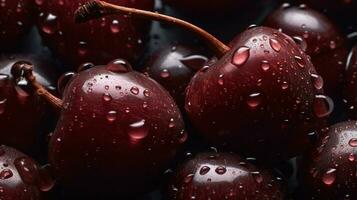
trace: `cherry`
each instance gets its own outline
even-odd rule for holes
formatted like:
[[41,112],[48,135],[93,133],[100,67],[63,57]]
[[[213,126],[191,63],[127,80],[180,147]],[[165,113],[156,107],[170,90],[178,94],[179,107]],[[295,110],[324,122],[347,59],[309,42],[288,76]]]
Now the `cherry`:
[[319,144],[311,155],[305,159],[305,164],[302,172],[304,179],[304,186],[309,189],[310,195],[313,199],[356,199],[357,195],[357,183],[356,168],[357,156],[356,152],[357,146],[357,121],[350,121],[348,122],[342,122],[331,127],[325,136],[320,140]]
[[185,90],[196,71],[203,67],[208,60],[208,58],[202,55],[200,51],[187,46],[181,45],[173,45],[164,47],[156,51],[147,61],[145,70],[149,76],[158,82],[167,89],[174,98],[180,107],[184,108]]
[[333,103],[331,99],[323,94],[321,78],[316,72],[308,57],[290,37],[274,29],[263,27],[252,27],[241,34],[230,48],[203,30],[187,22],[161,14],[127,8],[100,1],[94,1],[86,4],[76,11],[76,21],[81,22],[95,18],[102,17],[108,14],[124,14],[129,13],[136,17],[144,17],[181,26],[201,36],[212,48],[220,59],[209,67],[204,67],[192,79],[187,89],[186,98],[186,110],[193,124],[207,140],[216,145],[223,146],[249,156],[259,157],[263,160],[273,162],[302,153],[310,143],[309,138],[310,133],[316,129],[322,128],[323,122],[333,109]]
[[0,146],[0,163],[1,167],[0,172],[0,199],[5,200],[41,200],[41,191],[48,191],[52,187],[54,182],[49,176],[47,169],[39,166],[35,161],[28,156],[22,153],[17,150],[10,147],[4,146]]
[[281,178],[274,177],[269,170],[262,168],[255,167],[246,160],[239,157],[233,154],[223,153],[201,153],[184,163],[176,172],[169,185],[167,195],[169,200],[204,199],[218,200],[225,199],[239,200],[242,199],[284,199],[284,196],[281,185]]
[[[149,28],[149,23],[138,20],[134,20],[127,16],[109,17],[100,19],[87,24],[77,25],[73,22],[75,8],[88,1],[84,0],[62,0],[60,1],[36,1],[40,9],[38,24],[40,31],[46,45],[66,61],[72,65],[73,69],[77,68],[81,63],[90,62],[97,64],[106,63],[118,57],[129,59],[131,60],[140,55],[140,50],[143,45],[145,33],[147,33]],[[149,10],[153,10],[154,0],[111,0],[107,2],[112,2],[131,7],[141,8]]]
[[49,118],[52,112],[47,103],[31,93],[31,87],[26,80],[22,78],[16,79],[11,73],[11,67],[16,63],[19,65],[30,62],[36,65],[36,68],[34,72],[38,78],[38,81],[50,90],[53,90],[54,82],[56,78],[56,73],[51,62],[35,55],[3,55],[0,55],[0,129],[3,134],[0,134],[0,143],[3,144],[15,147],[27,153],[32,154],[37,153],[39,146],[40,133],[47,131],[45,125]]
[[15,44],[19,42],[19,41],[29,30],[33,24],[35,16],[35,8],[32,0],[13,0],[9,1],[1,1],[0,4],[0,49],[5,50],[13,49]]
[[345,74],[344,91],[344,96],[343,94],[344,100],[345,105],[346,103],[347,111],[348,113],[351,118],[356,119],[357,117],[357,91],[356,87],[357,83],[356,84],[357,72],[357,44],[351,51],[348,61],[347,66],[347,70]]
[[52,96],[39,85],[31,72],[32,66],[24,66],[19,71],[26,75],[38,92],[61,110],[61,115],[50,142],[49,151],[49,158],[57,177],[67,191],[100,198],[104,196],[109,197],[119,195],[136,195],[151,189],[174,157],[179,148],[185,141],[187,137],[181,115],[175,103],[167,91],[162,88],[159,84],[143,75],[132,70],[131,66],[124,60],[118,59],[104,66],[98,66],[79,72],[69,82],[63,94],[63,102]]
[[345,44],[346,40],[345,36],[341,33],[336,25],[324,15],[303,5],[297,6],[290,6],[290,4],[284,4],[273,12],[266,18],[265,25],[274,28],[279,29],[283,32],[293,37],[301,46],[305,50],[306,54],[310,55],[312,61],[318,72],[323,78],[325,85],[324,89],[327,94],[337,100],[338,93],[341,91],[341,81],[348,52]]

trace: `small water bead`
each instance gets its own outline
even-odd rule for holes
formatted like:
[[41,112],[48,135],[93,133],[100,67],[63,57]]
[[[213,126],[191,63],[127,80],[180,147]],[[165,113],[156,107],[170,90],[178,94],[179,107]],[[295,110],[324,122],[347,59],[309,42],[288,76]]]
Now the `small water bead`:
[[250,48],[248,47],[243,46],[238,49],[237,50],[234,54],[232,60],[232,64],[237,65],[235,66],[240,66],[246,63],[250,56]]
[[218,83],[218,84],[222,86],[223,84],[224,86],[224,76],[222,73],[220,76],[219,74]]
[[350,155],[349,153],[348,159],[349,161],[354,162],[356,159],[354,154],[352,152]]
[[263,182],[263,177],[259,171],[255,171],[250,173],[252,174],[252,175],[255,181],[260,184],[261,183]]
[[299,36],[294,36],[292,37],[295,43],[305,52],[307,49],[307,44],[306,40]]
[[281,86],[282,89],[284,90],[288,89],[289,85],[286,81],[283,81],[282,85]]
[[4,179],[2,180],[7,179],[8,179],[12,177],[13,176],[13,172],[9,169],[5,169],[1,171],[0,174],[0,179]]
[[324,85],[324,83],[323,79],[320,75],[312,73],[310,76],[311,76],[313,84],[316,89],[322,89]]
[[80,41],[78,44],[78,55],[81,56],[85,56],[83,55],[87,54],[87,42],[83,41]]
[[58,20],[56,15],[49,13],[46,15],[43,13],[41,13],[40,16],[40,26],[42,31],[47,34],[51,35],[57,32],[58,28]]
[[334,41],[330,41],[330,44],[329,45],[332,50],[336,48],[336,42]]
[[174,128],[175,126],[174,120],[175,119],[171,118],[169,124],[169,128]]
[[253,93],[249,95],[247,101],[248,106],[252,108],[255,108],[259,106],[262,102],[262,94],[260,93]]
[[180,144],[186,142],[188,138],[188,135],[186,131],[184,130],[182,130],[179,134],[178,141]]
[[328,169],[324,174],[323,173],[322,180],[324,184],[329,186],[333,184],[335,182],[336,178],[336,169],[332,168]]
[[299,67],[304,68],[305,67],[305,63],[302,57],[298,56],[294,56],[294,58],[297,63]]
[[119,73],[126,73],[130,71],[132,71],[132,66],[126,61],[122,59],[117,59],[112,61],[107,64],[106,69],[112,72]]
[[88,63],[83,63],[78,67],[77,72],[81,72],[92,68],[95,66],[93,63],[87,62]]
[[263,60],[261,63],[261,67],[263,71],[268,71],[270,69],[270,65],[268,61],[267,60]]
[[111,111],[109,111],[106,116],[107,121],[111,123],[115,121],[117,118],[117,112],[113,110]]
[[150,93],[148,89],[145,89],[143,92],[143,93],[145,97],[149,97],[150,95]]
[[353,138],[349,140],[349,145],[352,147],[357,147],[357,138]]
[[200,173],[199,171],[200,175],[204,175],[208,173],[210,171],[210,167],[206,166],[204,166],[200,169]]
[[144,119],[133,123],[129,125],[129,128],[128,133],[131,139],[135,141],[144,139],[148,134],[148,131],[146,127],[146,122]]
[[275,39],[272,38],[269,40],[271,48],[277,52],[280,52],[281,48],[281,46],[280,42],[279,42]]
[[130,91],[132,94],[137,95],[138,95],[140,91],[139,92],[139,88],[138,88],[134,86],[134,87],[131,88]]
[[110,28],[111,32],[115,34],[120,32],[120,28],[119,21],[117,20],[113,20],[110,25]]
[[187,184],[192,182],[194,175],[195,174],[188,174],[184,179],[184,183],[186,183]]
[[169,78],[171,76],[170,72],[166,69],[164,69],[160,72],[160,76],[163,78]]
[[112,96],[108,93],[104,93],[103,96],[103,100],[106,102],[110,102],[112,100]]
[[217,174],[222,175],[226,173],[227,170],[224,166],[220,166],[216,168],[215,171]]

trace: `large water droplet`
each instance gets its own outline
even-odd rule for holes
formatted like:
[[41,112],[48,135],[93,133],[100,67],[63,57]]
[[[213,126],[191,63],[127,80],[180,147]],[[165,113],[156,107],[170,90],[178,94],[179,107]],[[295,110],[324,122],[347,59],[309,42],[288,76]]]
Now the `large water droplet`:
[[38,174],[38,169],[36,163],[31,159],[24,157],[20,158],[15,159],[14,163],[18,171],[21,178],[25,183],[30,184],[34,184],[37,178]]
[[279,52],[281,49],[281,45],[277,40],[272,38],[272,39],[269,40],[271,48],[277,52]]
[[324,84],[323,78],[319,75],[317,74],[311,74],[312,81],[315,88],[318,89],[318,90],[323,88]]
[[1,171],[0,174],[0,179],[8,179],[12,177],[13,176],[13,172],[9,169],[5,169]]
[[263,71],[268,71],[270,69],[270,65],[268,61],[267,60],[263,60],[261,63],[261,67]]
[[233,64],[237,66],[240,66],[246,63],[249,58],[250,54],[250,48],[248,47],[243,46],[238,49],[237,50],[233,56],[232,61]]
[[328,169],[324,174],[323,173],[322,180],[324,184],[330,186],[328,185],[332,185],[335,181],[336,177],[336,169],[332,168]]
[[357,138],[353,138],[349,140],[349,145],[352,147],[357,147]]
[[107,121],[111,123],[115,121],[117,118],[117,112],[113,110],[111,111],[109,111],[106,116]]
[[258,107],[262,102],[262,94],[260,93],[253,93],[249,95],[247,99],[247,103],[249,107],[254,108]]
[[128,133],[132,141],[138,141],[144,139],[148,134],[148,129],[146,127],[146,122],[144,119],[133,123],[129,125],[129,128]]
[[110,102],[112,100],[112,96],[108,93],[104,93],[103,96],[103,100],[107,102]]
[[47,34],[51,35],[57,32],[58,28],[58,20],[56,15],[49,13],[46,15],[45,16],[42,12],[40,15],[40,26],[42,31]]
[[140,91],[139,92],[139,88],[134,86],[134,88],[133,86],[130,90],[132,94],[137,95],[138,95]]
[[118,59],[114,60],[107,64],[106,69],[112,72],[119,73],[125,73],[131,71],[132,71],[132,66],[126,61],[122,59]]
[[50,171],[51,173],[50,165],[45,165],[39,169],[39,175],[38,179],[37,184],[41,191],[46,192],[52,189],[55,183],[55,181],[52,177]]
[[223,166],[218,166],[215,170],[216,173],[220,175],[222,175],[226,173],[227,169]]
[[204,175],[208,173],[210,171],[210,167],[206,166],[204,166],[200,169],[200,173],[199,171],[200,175]]
[[120,32],[120,28],[119,21],[117,20],[113,20],[110,25],[111,32],[115,34],[115,33],[119,33]]
[[160,76],[163,78],[169,78],[171,76],[169,71],[167,69],[163,69],[162,71],[161,69]]
[[315,115],[319,118],[323,118],[329,116],[332,112],[334,108],[334,104],[331,98],[324,95],[316,95],[313,104],[313,108]]
[[305,67],[305,63],[302,57],[298,56],[294,56],[295,59],[297,63],[300,68],[304,68]]

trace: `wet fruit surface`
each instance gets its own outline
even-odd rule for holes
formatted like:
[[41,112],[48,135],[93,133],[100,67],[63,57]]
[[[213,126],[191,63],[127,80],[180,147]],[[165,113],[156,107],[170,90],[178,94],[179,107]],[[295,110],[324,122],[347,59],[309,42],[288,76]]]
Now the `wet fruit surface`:
[[356,166],[357,158],[357,121],[350,121],[348,122],[343,122],[332,126],[326,135],[322,138],[314,152],[305,162],[305,167],[303,173],[306,187],[311,193],[309,198],[313,197],[315,199],[355,199],[357,194],[356,192],[357,182]]
[[63,107],[60,119],[51,140],[49,152],[51,162],[60,181],[66,189],[82,195],[95,196],[137,195],[155,187],[154,183],[166,169],[181,145],[186,141],[187,137],[181,115],[174,101],[165,90],[154,81],[139,73],[133,71],[128,63],[122,60],[115,60],[107,65],[95,67],[81,72],[72,79],[64,92]]
[[168,90],[175,99],[178,104],[183,107],[184,103],[185,95],[185,90],[191,79],[196,72],[203,67],[208,60],[207,57],[200,54],[199,51],[192,48],[180,45],[173,45],[161,49],[156,52],[147,62],[145,71],[147,72],[150,77],[157,81]]
[[35,73],[37,77],[37,80],[50,90],[54,90],[56,75],[53,64],[46,60],[33,55],[0,55],[0,129],[2,134],[0,134],[0,143],[14,147],[15,147],[27,153],[32,154],[38,150],[38,145],[40,134],[41,132],[45,131],[48,115],[52,109],[45,103],[45,101],[33,93],[28,83],[24,78],[22,79],[15,80],[11,73],[11,69],[14,63],[21,61],[25,61],[33,63],[35,66]]
[[294,41],[289,37],[273,29],[262,27],[254,27],[244,32],[234,40],[232,49],[220,60],[210,67],[204,68],[195,75],[188,88],[186,99],[186,109],[192,122],[204,137],[213,143],[236,150],[244,155],[263,157],[266,159],[270,158],[269,162],[295,155],[307,149],[303,144],[308,144],[308,134],[318,129],[319,121],[329,115],[333,108],[333,104],[330,99],[322,94],[322,83],[311,62]]
[[336,97],[338,92],[341,91],[341,81],[344,69],[348,51],[345,45],[346,39],[344,35],[339,30],[335,24],[323,14],[310,8],[303,4],[296,6],[291,6],[288,4],[284,4],[267,17],[264,24],[267,26],[278,29],[294,38],[311,58],[312,61],[317,71],[322,77],[325,85],[324,89],[327,94],[332,97]]
[[13,49],[16,45],[28,31],[33,24],[34,23],[35,13],[34,1],[30,0],[2,0],[0,3],[0,49],[5,50]]
[[351,118],[356,119],[357,117],[357,103],[356,99],[357,95],[357,84],[356,80],[357,76],[357,46],[351,50],[349,57],[348,65],[347,66],[346,77],[344,81],[344,94],[343,99],[344,97],[344,103],[346,104],[346,108],[348,113]]
[[[41,11],[38,18],[38,26],[45,43],[55,52],[66,61],[70,63],[75,70],[81,64],[87,62],[92,62],[96,64],[104,64],[113,59],[119,58],[132,59],[140,54],[140,50],[144,41],[144,36],[148,29],[150,22],[134,20],[127,16],[119,16],[103,18],[89,23],[77,25],[74,21],[74,12],[80,5],[87,1],[83,0],[66,0],[54,1],[36,1]],[[110,2],[130,7],[140,8],[146,10],[153,10],[154,0],[111,0]]]
[[46,191],[53,186],[53,181],[48,177],[46,172],[44,168],[40,167],[35,161],[26,155],[10,147],[4,146],[0,146],[0,198],[3,200],[41,200],[40,195],[41,191]]
[[177,171],[168,187],[167,195],[167,199],[177,200],[196,199],[201,200],[206,199],[217,200],[226,199],[230,200],[257,199],[285,199],[280,185],[283,181],[279,178],[272,175],[269,170],[264,169],[260,169],[251,164],[247,160],[243,159],[236,155],[224,153],[201,153],[184,163]]

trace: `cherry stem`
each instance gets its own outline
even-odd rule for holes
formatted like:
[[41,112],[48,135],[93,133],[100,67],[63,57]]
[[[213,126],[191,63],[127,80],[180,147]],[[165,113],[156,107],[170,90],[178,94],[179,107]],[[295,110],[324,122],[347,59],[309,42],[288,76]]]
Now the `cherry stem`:
[[75,13],[75,21],[78,23],[82,23],[93,19],[97,19],[109,15],[118,14],[127,15],[135,17],[149,19],[158,21],[179,26],[189,30],[198,35],[204,40],[205,40],[219,58],[227,53],[231,49],[215,37],[204,30],[186,21],[169,16],[149,11],[146,11],[138,9],[125,7],[112,4],[102,1],[98,0],[94,0],[86,3],[79,7]]
[[63,104],[62,100],[58,98],[52,94],[40,83],[36,80],[36,76],[33,73],[33,65],[30,63],[21,61],[16,63],[12,66],[11,72],[14,77],[18,80],[18,79],[25,78],[31,85],[35,90],[37,95],[46,99],[57,111],[61,110]]

